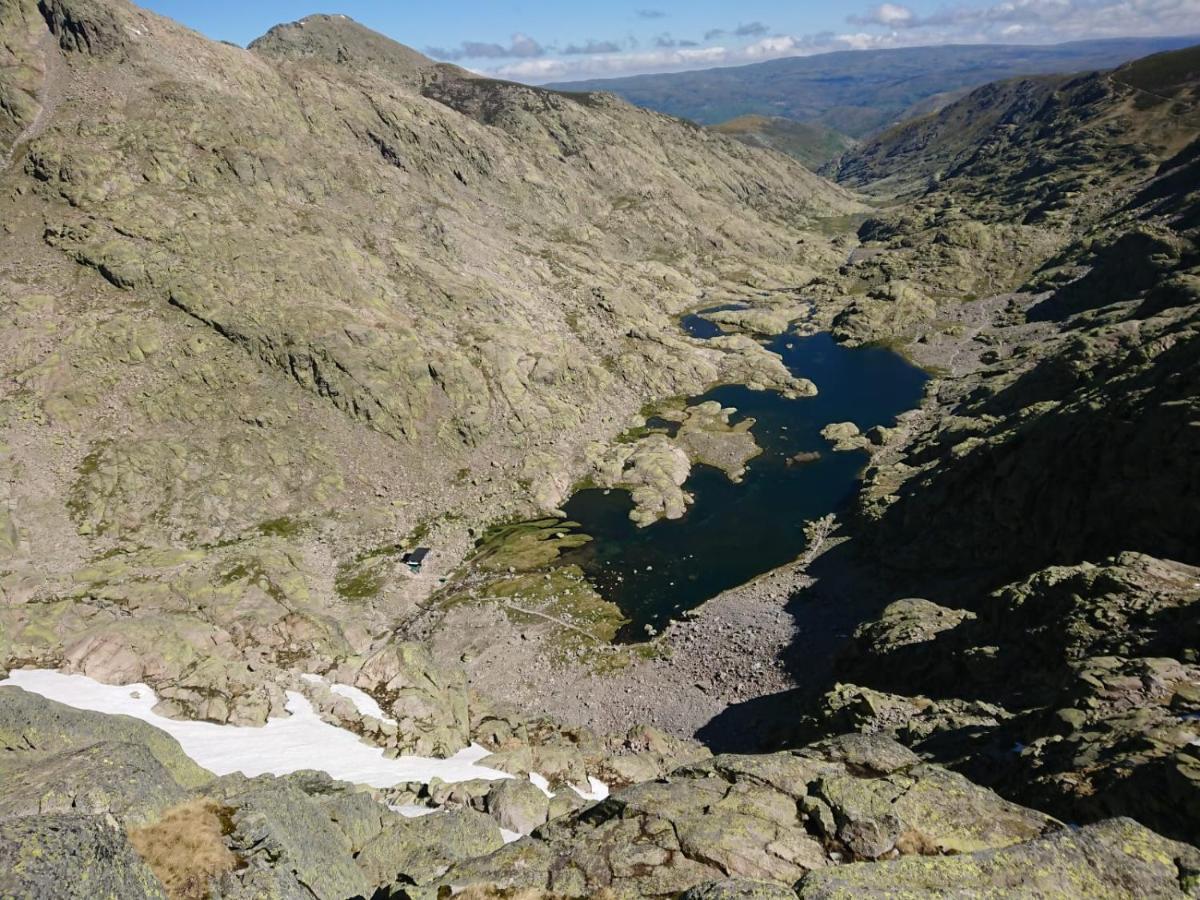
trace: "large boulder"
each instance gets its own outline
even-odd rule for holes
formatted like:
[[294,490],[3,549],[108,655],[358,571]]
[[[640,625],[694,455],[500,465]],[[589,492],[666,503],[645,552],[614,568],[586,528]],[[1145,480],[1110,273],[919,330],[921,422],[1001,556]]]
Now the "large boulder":
[[388,744],[401,752],[427,756],[449,756],[467,746],[470,740],[470,725],[465,672],[458,668],[444,667],[436,663],[428,649],[416,643],[394,643],[382,648],[364,662],[355,679],[355,686],[366,691],[377,699],[385,712],[397,721],[396,735],[389,737]]
[[321,900],[339,900],[358,895],[369,896],[375,887],[354,860],[354,840],[336,823],[322,802],[325,793],[344,788],[325,776],[312,777],[303,773],[285,778],[228,776],[211,785],[206,794],[230,810],[230,848],[246,865],[225,879],[222,895],[235,898],[309,896]]
[[26,763],[61,753],[84,749],[96,744],[134,744],[145,748],[179,786],[190,789],[200,787],[214,777],[190,759],[175,739],[153,726],[132,718],[76,709],[14,687],[0,687],[0,749],[6,751],[0,769],[11,759]]
[[123,824],[133,826],[144,824],[166,809],[184,800],[189,794],[145,745],[126,742],[100,742],[85,748],[39,758],[36,754],[25,766],[15,761],[2,766],[4,787],[0,795],[0,819],[29,815],[60,813],[110,814]]
[[513,778],[500,781],[489,791],[486,798],[487,810],[503,829],[525,835],[547,821],[550,809],[550,799],[545,792],[526,779]]
[[503,847],[503,839],[495,820],[483,813],[469,808],[458,808],[410,819],[396,818],[373,840],[367,845],[355,860],[371,881],[379,885],[392,883],[425,884],[439,877],[453,864],[485,856]]

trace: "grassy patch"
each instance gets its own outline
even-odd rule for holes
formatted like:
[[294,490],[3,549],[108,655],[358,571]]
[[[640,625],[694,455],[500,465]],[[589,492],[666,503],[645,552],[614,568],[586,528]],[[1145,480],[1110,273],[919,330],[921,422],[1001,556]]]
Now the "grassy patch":
[[550,628],[555,637],[554,643],[562,649],[609,645],[626,620],[617,607],[599,595],[577,566],[563,566],[548,571],[519,574],[493,581],[484,590],[480,598],[482,602],[498,602],[512,622],[525,626]]
[[336,591],[343,599],[351,601],[360,601],[373,599],[379,595],[386,581],[385,574],[375,565],[351,564],[341,564],[335,576],[334,585]]
[[163,884],[172,900],[203,900],[210,896],[210,881],[234,870],[242,864],[227,846],[224,839],[233,829],[231,819],[232,811],[206,798],[190,801],[168,810],[156,824],[128,831],[130,842]]
[[285,516],[260,523],[257,528],[260,534],[267,536],[285,538],[294,538],[303,532],[305,526],[291,518]]
[[[88,482],[99,470],[101,459],[110,445],[109,441],[101,441],[83,458],[76,469],[77,477],[68,495],[65,504],[76,525],[82,525],[87,517],[89,511]],[[97,524],[95,531],[98,536],[106,530],[106,525],[102,522]]]
[[553,563],[563,551],[580,546],[591,540],[590,536],[571,531],[579,524],[552,518],[504,523],[488,527],[469,562],[479,570],[494,572],[505,571],[511,568],[515,571],[532,571]]

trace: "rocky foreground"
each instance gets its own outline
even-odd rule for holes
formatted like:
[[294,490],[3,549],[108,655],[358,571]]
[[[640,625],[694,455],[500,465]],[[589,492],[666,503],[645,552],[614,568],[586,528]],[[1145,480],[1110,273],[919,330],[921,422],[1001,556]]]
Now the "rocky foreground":
[[[476,744],[496,778],[354,785],[315,771],[253,777],[205,771],[168,734],[136,719],[74,709],[8,685],[0,691],[0,895],[23,897],[820,897],[869,895],[1200,896],[1200,533],[1200,276],[1196,251],[1200,56],[1180,50],[1106,72],[995,84],[867,143],[830,169],[861,198],[784,158],[596,94],[565,94],[487,80],[433,61],[334,15],[277,27],[247,50],[214,43],[120,0],[9,0],[0,14],[0,672],[54,668],[155,691],[157,714],[219,726],[262,726],[300,696],[326,724],[356,734],[384,760],[449,756]],[[735,479],[757,451],[752,430],[722,410],[675,401],[719,382],[811,394],[753,335],[790,329],[897,345],[936,374],[922,407],[867,435],[835,422],[828,450],[865,449],[872,458],[852,512],[814,525],[812,551],[794,565],[726,595],[639,649],[612,646],[621,613],[556,556],[573,542],[553,514],[577,480],[634,492],[641,522],[685,513],[689,466],[707,462]],[[736,298],[753,307],[712,314],[724,337],[693,341],[676,326],[679,313]],[[401,554],[420,543],[437,548],[425,574],[408,573]],[[651,412],[680,426],[671,437],[644,427]]]
[[[5,787],[0,803],[0,888],[6,896],[151,897],[181,896],[346,898],[355,896],[433,898],[464,892],[477,896],[638,897],[829,897],[955,891],[967,885],[980,896],[1000,895],[1012,889],[1052,896],[1195,896],[1200,886],[1200,850],[1156,835],[1130,819],[1114,819],[1080,829],[1009,802],[879,736],[842,737],[789,753],[715,756],[677,767],[668,776],[619,791],[600,803],[565,813],[533,785],[516,780],[427,787],[441,802],[440,811],[413,819],[398,813],[391,797],[308,771],[280,778],[212,777],[189,760],[172,739],[133,720],[71,710],[13,688],[1,688],[0,719]],[[532,835],[504,846],[498,825],[533,830]]]

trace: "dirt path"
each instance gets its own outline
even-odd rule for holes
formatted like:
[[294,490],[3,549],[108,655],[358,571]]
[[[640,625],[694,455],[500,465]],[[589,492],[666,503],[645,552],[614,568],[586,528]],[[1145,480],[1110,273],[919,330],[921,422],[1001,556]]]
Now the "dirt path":
[[0,170],[7,169],[14,161],[18,148],[42,134],[52,117],[61,95],[63,62],[57,42],[48,28],[38,44],[43,56],[43,78],[38,94],[39,108],[34,118],[29,124],[14,140],[12,144],[4,155]]

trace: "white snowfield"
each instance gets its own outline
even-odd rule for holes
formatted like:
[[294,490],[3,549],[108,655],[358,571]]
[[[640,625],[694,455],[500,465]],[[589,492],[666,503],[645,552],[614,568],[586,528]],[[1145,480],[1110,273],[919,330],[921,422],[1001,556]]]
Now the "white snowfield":
[[[308,769],[326,772],[335,779],[384,789],[403,782],[430,782],[434,777],[450,784],[474,779],[495,780],[513,778],[511,774],[477,764],[490,753],[476,743],[447,759],[407,756],[385,759],[382,749],[365,743],[356,734],[323,721],[301,693],[287,691],[289,718],[269,719],[263,727],[237,726],[167,718],[152,711],[158,701],[154,690],[142,683],[120,686],[106,685],[86,676],[51,670],[13,670],[0,686],[12,685],[74,708],[137,718],[171,735],[197,764],[219,776],[239,772],[251,777],[263,774],[282,775]],[[352,700],[361,713],[388,721],[374,699],[361,690],[346,685],[331,685],[331,689]],[[587,790],[571,786],[584,800],[599,801],[608,796],[608,785],[591,776]],[[538,773],[529,773],[530,780],[551,797],[547,780]],[[308,680],[325,680],[319,676],[301,676]]]
[[337,779],[383,789],[402,782],[427,782],[436,777],[447,783],[477,779],[496,780],[514,777],[507,773],[477,764],[489,753],[475,744],[446,759],[405,756],[386,760],[381,749],[368,745],[351,732],[321,721],[303,694],[287,692],[289,718],[271,719],[262,727],[224,725],[171,719],[152,712],[158,697],[147,685],[109,686],[82,675],[70,675],[51,670],[14,670],[0,685],[12,685],[75,708],[137,718],[170,734],[196,763],[217,775],[239,772],[251,777],[263,774],[282,775],[306,769],[323,771]]

